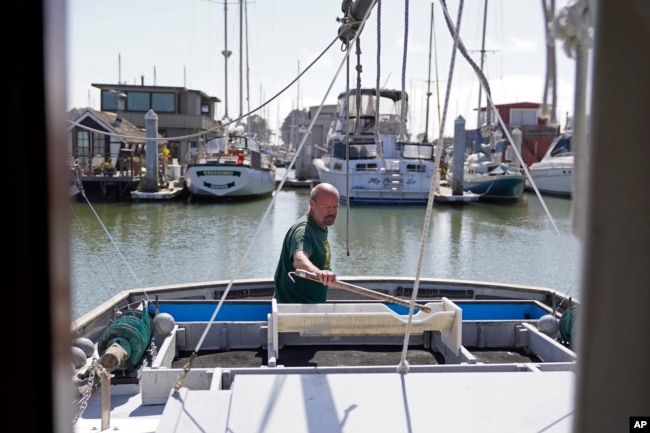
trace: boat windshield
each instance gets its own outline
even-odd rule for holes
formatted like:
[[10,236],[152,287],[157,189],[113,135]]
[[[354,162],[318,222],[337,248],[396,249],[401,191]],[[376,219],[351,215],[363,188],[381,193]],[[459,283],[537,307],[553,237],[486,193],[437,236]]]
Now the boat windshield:
[[253,151],[257,151],[257,152],[261,151],[259,143],[254,139],[250,137],[244,136],[235,136],[231,138],[231,146],[233,149],[240,150],[247,149]]
[[550,150],[550,156],[568,155],[572,154],[571,145],[571,134],[565,134],[558,137],[553,145]]
[[226,137],[218,137],[207,141],[206,146],[206,152],[210,154],[216,154],[222,152],[227,152],[227,146],[228,142]]
[[[358,112],[357,113],[356,95],[351,93],[346,102],[345,95],[339,99],[339,104],[338,111],[341,118],[346,117],[345,111],[347,105],[348,109],[348,113],[347,117],[351,118],[362,117],[376,117],[376,96],[373,94],[360,94],[360,100]],[[379,101],[379,117],[398,117],[401,113],[401,101],[390,97],[380,96]]]

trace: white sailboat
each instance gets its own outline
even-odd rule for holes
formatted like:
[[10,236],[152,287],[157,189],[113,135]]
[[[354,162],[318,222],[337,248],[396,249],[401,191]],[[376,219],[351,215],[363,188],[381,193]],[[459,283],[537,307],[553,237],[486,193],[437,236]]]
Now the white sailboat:
[[[485,42],[487,7],[487,0],[484,4],[483,45],[481,51],[481,61],[480,68],[472,61],[462,43],[458,42],[458,49],[474,69],[479,81],[479,108],[478,113],[480,132],[475,135],[472,152],[465,159],[463,166],[458,170],[447,170],[447,177],[448,181],[454,183],[454,177],[462,178],[463,190],[478,195],[481,200],[504,201],[511,201],[520,199],[524,193],[526,176],[519,167],[503,162],[502,158],[507,146],[507,141],[497,139],[498,126],[493,123],[494,116],[489,83],[483,72],[483,66],[485,50]],[[486,99],[489,103],[485,110],[485,123],[481,124],[481,102],[483,89],[485,89]]]
[[186,167],[184,179],[185,188],[191,196],[207,198],[251,198],[270,195],[275,187],[275,175],[276,169],[267,154],[263,152],[258,141],[244,133],[244,128],[240,126],[233,129],[225,136],[212,139],[199,148],[194,149],[186,159]]
[[[198,147],[191,149],[185,161],[184,190],[189,200],[193,197],[213,199],[239,199],[256,198],[271,195],[275,187],[276,168],[270,155],[262,150],[260,144],[255,137],[248,134],[240,123],[226,131],[227,125],[218,132],[222,135],[199,143]],[[226,36],[226,45],[224,50],[226,94],[226,112],[224,121],[229,122],[228,116],[227,61],[231,53],[228,49]],[[240,59],[240,78],[239,82],[240,96],[240,120],[243,115],[243,72]],[[240,58],[243,58],[243,22],[240,22]],[[227,24],[227,3],[224,3],[224,20]],[[243,2],[240,0],[240,19],[243,14]]]

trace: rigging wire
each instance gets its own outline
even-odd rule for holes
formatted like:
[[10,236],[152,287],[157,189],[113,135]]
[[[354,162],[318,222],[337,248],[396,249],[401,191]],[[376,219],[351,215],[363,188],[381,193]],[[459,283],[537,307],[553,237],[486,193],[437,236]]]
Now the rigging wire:
[[[406,362],[406,352],[407,352],[413,313],[415,304],[419,290],[419,285],[422,271],[422,267],[428,236],[429,228],[431,224],[434,199],[434,186],[439,182],[439,164],[436,164],[438,168],[435,171],[435,175],[432,179],[432,184],[430,188],[422,234],[418,261],[411,299],[411,305],[409,309],[409,314],[407,324],[407,330],[405,333],[401,359],[397,369],[399,373],[405,374],[408,370],[408,365]],[[440,131],[440,138],[438,142],[438,154],[442,146],[442,138],[443,124],[441,124]],[[459,8],[459,24],[462,11],[463,0],[461,0]],[[451,70],[448,82],[448,87],[447,92],[450,93],[451,79]],[[445,112],[443,112],[443,119],[445,118],[448,96],[445,102]],[[452,72],[453,70],[453,56],[452,52]],[[439,161],[438,155],[436,160]]]
[[431,5],[430,27],[429,40],[428,70],[427,81],[426,103],[425,124],[425,131],[422,140],[423,144],[424,143],[428,142],[429,122],[429,117],[431,90],[431,58],[432,54],[431,50],[433,35],[434,20],[433,9],[433,2]]
[[408,100],[406,96],[406,71],[409,25],[408,27],[409,19],[409,0],[405,0],[404,23],[404,36],[403,49],[401,85],[401,95],[402,99],[400,107],[400,134],[398,138],[398,142],[407,142],[406,121],[406,107]]
[[[377,31],[376,35],[377,39],[376,71],[375,111],[376,115],[380,113],[380,99],[379,97],[381,89],[380,81],[381,75],[381,20],[382,16],[381,11],[382,2],[379,0],[377,3]],[[383,143],[382,143],[379,131],[379,121],[374,123],[373,130],[377,158],[383,159]],[[386,80],[387,81],[390,76],[390,72]]]
[[[110,232],[105,225],[88,198],[87,197],[83,188],[82,183],[80,179],[78,179],[78,184],[79,192],[86,202],[105,233],[117,251],[124,264],[131,274],[133,278],[139,287],[140,283],[135,273],[125,258]],[[146,290],[145,292],[144,292],[146,297]]]
[[434,45],[435,61],[436,83],[437,102],[438,124],[442,130],[441,119],[440,96],[439,81],[438,70],[437,47],[435,30],[435,26],[433,26],[434,14],[434,3],[432,3],[431,6],[432,18],[431,16],[432,22],[432,29]]
[[[103,221],[86,195],[81,178],[80,169],[78,161],[75,161],[75,168],[74,166],[76,188],[78,189],[78,193],[88,205],[90,209],[113,246],[114,246],[120,258],[132,276],[135,282],[137,287],[141,286],[137,276],[122,253],[119,247],[110,233]],[[95,272],[93,272],[98,282],[109,296],[110,298],[115,293],[111,293]],[[76,218],[80,225],[84,226],[77,213],[70,202],[70,207],[73,214]],[[107,270],[110,268],[103,259],[101,255],[99,255],[99,260]],[[149,299],[146,289],[143,289],[143,294],[148,301]],[[110,272],[106,272],[113,280],[115,283],[115,278]],[[139,305],[140,301],[137,302]]]
[[[196,133],[181,136],[171,137],[147,137],[147,140],[164,141],[177,141],[195,139],[199,139],[215,132],[221,133],[226,127],[232,124],[236,124],[241,120],[255,113],[268,105],[282,95],[304,76],[327,52],[334,44],[339,39],[338,34],[326,47],[309,65],[284,87],[269,99],[257,107],[239,117],[220,124],[219,126]],[[142,137],[131,136],[94,129],[71,120],[67,120],[70,124],[85,130],[98,133],[109,136],[127,139],[142,139]]]
[[[404,40],[402,66],[402,82],[401,95],[402,99],[401,103],[400,134],[399,140],[404,143],[407,139],[406,134],[405,118],[406,114],[406,107],[408,100],[405,91],[405,84],[407,56],[409,23],[409,0],[405,0]],[[400,362],[397,367],[398,373],[404,374],[408,372],[409,367],[406,358],[411,332],[411,328],[414,310],[414,305],[417,298],[418,288],[417,276],[409,307],[409,312],[406,325]]]
[[575,156],[575,166],[573,182],[572,224],[574,233],[580,240],[585,238],[583,219],[586,211],[586,201],[585,186],[588,178],[589,156],[586,133],[588,129],[587,114],[587,84],[589,76],[589,50],[592,40],[589,30],[593,22],[592,9],[588,8],[587,0],[571,0],[559,12],[556,18],[554,28],[556,32],[556,37],[564,41],[563,48],[568,57],[576,59],[574,106],[574,115],[572,144]]
[[[549,119],[550,124],[557,124],[556,107],[557,107],[556,72],[555,39],[553,35],[553,31],[552,27],[554,18],[555,4],[555,0],[542,0],[542,4],[545,20],[546,52],[547,50],[546,63],[546,70],[542,104],[540,112],[540,118]],[[548,103],[549,91],[551,94],[551,104]]]
[[[232,286],[249,254],[254,243],[262,229],[267,218],[274,205],[278,195],[277,192],[281,190],[289,174],[290,169],[294,164],[304,145],[317,119],[344,64],[348,61],[350,50],[346,50],[345,54],[318,108],[314,114],[308,128],[308,132],[304,134],[294,156],[289,164],[287,169],[278,186],[264,214],[261,219],[257,229],[250,241],[246,250],[242,256],[240,262],[235,271],[221,297],[193,351],[181,374],[174,385],[173,390],[173,394],[178,394],[192,365],[193,361],[196,357],[207,335],[232,287]],[[355,43],[369,15],[372,8],[369,8],[365,16],[361,22],[357,22],[351,23],[342,27],[337,38],[345,31],[348,25],[358,25],[359,29],[355,36],[349,41]],[[330,44],[326,50],[330,48],[332,44]],[[325,53],[323,52],[318,58],[319,58]]]

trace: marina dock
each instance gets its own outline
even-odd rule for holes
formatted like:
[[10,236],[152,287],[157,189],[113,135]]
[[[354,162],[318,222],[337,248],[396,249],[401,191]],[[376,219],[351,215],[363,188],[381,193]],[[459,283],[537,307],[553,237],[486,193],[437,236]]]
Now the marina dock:
[[134,201],[157,200],[171,200],[181,196],[183,192],[182,180],[175,180],[170,182],[167,188],[161,189],[157,191],[151,192],[144,192],[139,190],[135,190],[130,193],[131,197]]

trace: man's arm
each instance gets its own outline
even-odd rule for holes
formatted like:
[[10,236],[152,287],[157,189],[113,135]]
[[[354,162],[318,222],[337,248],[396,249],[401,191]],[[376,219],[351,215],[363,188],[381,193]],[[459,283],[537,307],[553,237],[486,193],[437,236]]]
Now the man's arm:
[[294,253],[293,258],[292,264],[295,270],[300,269],[313,273],[318,276],[320,282],[327,286],[331,286],[337,281],[336,276],[333,272],[325,270],[320,269],[310,261],[309,257],[303,250],[299,250]]

